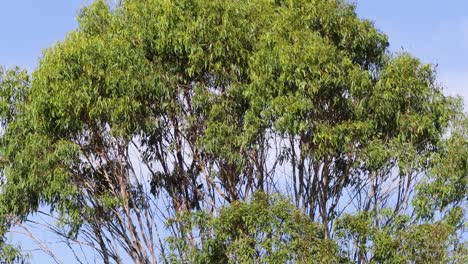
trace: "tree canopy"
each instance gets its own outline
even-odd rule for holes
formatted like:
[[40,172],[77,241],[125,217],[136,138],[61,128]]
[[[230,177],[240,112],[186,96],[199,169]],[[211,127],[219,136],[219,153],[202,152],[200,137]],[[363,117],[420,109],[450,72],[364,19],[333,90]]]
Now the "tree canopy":
[[[40,211],[55,220],[47,226],[75,253],[76,261],[82,261],[87,253],[77,253],[79,245],[84,245],[105,263],[159,263],[465,263],[467,255],[465,230],[468,164],[468,124],[461,99],[445,95],[434,68],[408,53],[391,54],[388,38],[369,21],[358,17],[353,4],[338,0],[126,0],[113,4],[98,0],[79,12],[79,28],[67,35],[66,39],[47,49],[31,76],[18,69],[0,71],[0,102],[1,138],[0,219],[4,225],[0,235],[17,225],[27,224]],[[11,249],[7,263],[14,262],[15,251]],[[0,239],[0,248],[10,248]],[[61,261],[50,252],[56,263]]]

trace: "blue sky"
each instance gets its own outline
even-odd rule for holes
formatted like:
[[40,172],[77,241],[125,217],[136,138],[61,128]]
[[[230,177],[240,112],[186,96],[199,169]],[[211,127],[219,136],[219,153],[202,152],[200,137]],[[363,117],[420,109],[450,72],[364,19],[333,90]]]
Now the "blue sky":
[[447,94],[453,95],[458,94],[464,97],[465,102],[468,102],[468,0],[452,0],[448,1],[428,0],[389,0],[385,1],[373,0],[357,0],[358,8],[358,13],[361,17],[374,20],[376,27],[389,35],[392,51],[407,51],[417,56],[427,63],[438,64],[439,79],[447,89]]
[[[468,0],[458,0],[443,1],[435,0],[356,0],[360,17],[373,20],[377,28],[388,34],[393,51],[407,51],[421,58],[424,62],[438,64],[439,79],[446,88],[446,93],[451,95],[460,94],[468,103]],[[29,70],[33,70],[43,50],[64,38],[67,32],[73,29],[77,26],[75,17],[79,8],[93,1],[91,0],[0,0],[0,65],[10,67],[16,65]],[[33,263],[47,263],[51,261],[39,255],[33,258]]]
[[[468,1],[462,0],[439,1],[435,0],[356,0],[358,7],[358,12],[361,17],[373,20],[378,28],[389,35],[392,50],[397,51],[405,50],[421,58],[424,62],[438,64],[439,78],[447,88],[447,93],[452,95],[457,94],[462,94],[467,102],[468,98]],[[66,33],[77,26],[75,17],[79,8],[93,1],[91,0],[13,0],[0,0],[0,65],[7,66],[19,65],[30,70],[34,69],[43,49],[64,38]]]
[[85,4],[91,2],[91,0],[19,0],[0,0],[0,65],[7,66],[18,65],[29,70],[33,69],[42,53],[42,50],[50,46],[55,42],[63,39],[67,32],[71,30],[77,26],[76,19],[77,10]]

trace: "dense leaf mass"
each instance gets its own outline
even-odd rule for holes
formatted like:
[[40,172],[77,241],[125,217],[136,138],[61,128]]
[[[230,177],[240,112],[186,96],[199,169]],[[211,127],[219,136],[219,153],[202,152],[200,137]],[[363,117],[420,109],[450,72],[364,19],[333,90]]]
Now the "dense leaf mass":
[[[69,33],[65,40],[47,49],[31,77],[17,69],[0,72],[1,169],[0,218],[7,228],[26,222],[36,213],[46,208],[57,224],[48,223],[55,234],[63,238],[75,253],[77,242],[86,244],[105,263],[188,263],[464,263],[466,256],[464,225],[467,197],[468,153],[468,126],[460,99],[444,95],[433,67],[406,53],[390,54],[387,36],[375,28],[372,22],[358,18],[354,5],[340,0],[127,0],[112,4],[99,0],[79,12],[79,29]],[[88,253],[76,253],[77,261]]]

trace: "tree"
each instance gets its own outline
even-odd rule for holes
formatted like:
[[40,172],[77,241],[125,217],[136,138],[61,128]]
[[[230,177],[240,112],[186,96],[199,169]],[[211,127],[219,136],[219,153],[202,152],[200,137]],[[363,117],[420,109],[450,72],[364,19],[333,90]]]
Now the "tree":
[[[353,5],[343,1],[317,0],[312,1],[140,0],[126,0],[114,5],[99,0],[80,11],[78,30],[71,32],[64,41],[46,50],[30,81],[1,84],[3,132],[1,148],[3,179],[0,196],[0,216],[15,219],[15,223],[28,223],[30,216],[39,211],[58,221],[58,225],[49,225],[50,230],[60,236],[80,260],[77,245],[85,245],[98,254],[104,263],[123,263],[128,257],[136,263],[170,262],[174,256],[187,259],[186,246],[173,248],[170,240],[194,247],[188,252],[211,252],[210,243],[238,241],[230,233],[212,227],[202,231],[180,215],[208,214],[207,223],[218,223],[240,233],[237,224],[223,215],[248,214],[257,204],[254,193],[281,194],[290,198],[295,207],[313,222],[299,221],[306,229],[315,223],[320,227],[319,243],[337,242],[337,255],[357,263],[384,262],[392,256],[382,256],[380,240],[394,245],[396,255],[407,256],[403,261],[444,260],[462,249],[464,212],[466,208],[467,146],[466,122],[459,99],[445,96],[437,81],[434,66],[424,64],[409,54],[390,54],[387,37],[369,22],[358,18]],[[436,258],[424,249],[425,234],[440,233],[437,241],[445,245]],[[282,213],[272,204],[273,215],[268,215],[266,226],[252,225],[256,228],[270,228]],[[240,260],[255,259],[250,253],[230,252]],[[197,234],[213,238],[202,245],[197,245]],[[247,232],[255,245],[263,238]],[[312,258],[319,259],[328,253],[318,250]],[[298,229],[288,229],[293,236]]]
[[[25,95],[30,85],[29,78],[26,72],[17,68],[6,70],[0,67],[0,123],[2,128],[7,127],[14,119],[17,113],[21,112],[20,108],[25,99]],[[26,257],[15,247],[7,243],[7,242],[3,235],[14,223],[13,219],[3,212],[0,218],[0,263],[4,264],[15,263],[25,263]],[[2,187],[6,181],[6,176],[4,171],[0,171],[0,191],[2,191]],[[7,161],[0,157],[0,163],[4,166]],[[0,133],[3,135],[5,129],[2,129]]]
[[321,228],[286,199],[277,195],[269,196],[261,192],[256,192],[248,203],[236,201],[229,206],[221,208],[219,215],[215,216],[202,212],[180,215],[181,219],[188,227],[202,230],[203,236],[194,243],[182,238],[170,239],[171,245],[178,249],[170,256],[175,262],[202,263],[335,263],[341,260],[337,245],[331,240],[324,239]]

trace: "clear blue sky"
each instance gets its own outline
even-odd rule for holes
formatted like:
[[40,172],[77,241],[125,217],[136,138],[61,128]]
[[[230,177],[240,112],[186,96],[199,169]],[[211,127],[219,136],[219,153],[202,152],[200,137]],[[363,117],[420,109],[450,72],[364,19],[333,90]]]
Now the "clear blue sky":
[[[408,51],[421,58],[425,62],[438,64],[440,80],[446,85],[448,94],[462,94],[468,101],[468,0],[458,0],[442,1],[436,0],[356,0],[358,7],[358,12],[361,17],[373,20],[378,28],[389,35],[392,50],[397,51],[403,50]],[[64,38],[65,34],[77,26],[75,17],[78,9],[93,0],[0,0],[0,65],[7,66],[17,65],[33,70],[43,49]]]
[[357,0],[358,8],[358,13],[361,17],[373,20],[378,28],[388,34],[393,52],[404,50],[417,56],[427,63],[438,64],[439,78],[447,88],[447,93],[452,95],[457,94],[462,95],[468,103],[468,0],[451,0],[447,1],[433,0]]
[[[452,0],[448,1],[432,0],[356,0],[358,7],[358,13],[361,17],[373,20],[378,28],[389,35],[392,51],[407,51],[421,58],[424,62],[438,64],[439,79],[447,87],[446,92],[452,95],[457,94],[462,95],[468,103],[468,0]],[[79,8],[93,1],[90,0],[0,0],[0,65],[9,67],[17,65],[29,70],[33,70],[43,49],[64,38],[67,32],[73,29],[77,26],[75,18]],[[51,261],[36,255],[32,263],[48,263]]]

